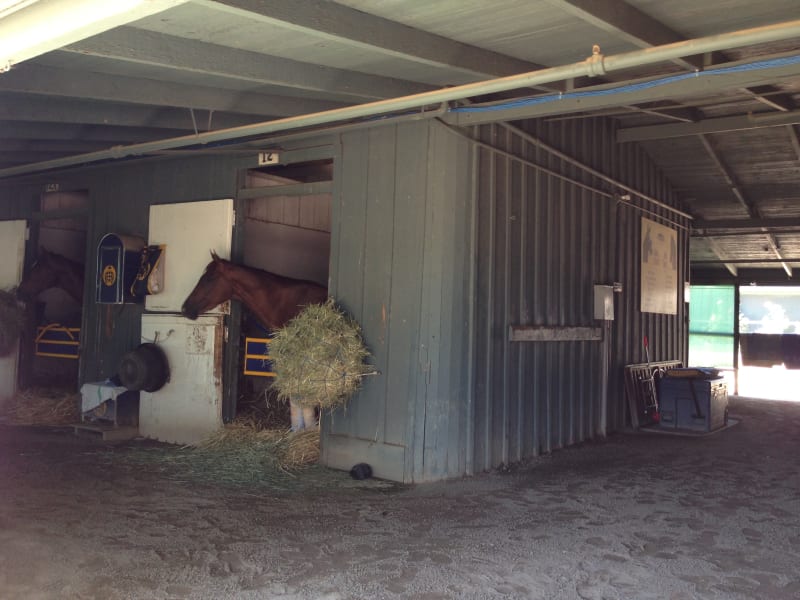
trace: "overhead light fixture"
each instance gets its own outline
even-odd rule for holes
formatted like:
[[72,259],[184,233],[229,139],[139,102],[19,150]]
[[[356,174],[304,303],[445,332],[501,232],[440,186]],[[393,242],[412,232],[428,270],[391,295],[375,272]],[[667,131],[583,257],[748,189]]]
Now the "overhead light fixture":
[[163,11],[184,3],[189,0],[0,0],[0,72],[8,71],[13,65],[111,29]]

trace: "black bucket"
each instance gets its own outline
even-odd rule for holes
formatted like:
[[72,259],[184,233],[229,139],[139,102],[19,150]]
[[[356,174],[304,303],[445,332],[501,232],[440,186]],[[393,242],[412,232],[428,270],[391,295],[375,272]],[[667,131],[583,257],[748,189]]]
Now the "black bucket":
[[134,391],[139,390],[149,392],[154,392],[162,388],[169,379],[170,374],[168,361],[165,353],[159,346],[153,343],[144,343],[123,356],[118,372],[119,378],[123,386]]

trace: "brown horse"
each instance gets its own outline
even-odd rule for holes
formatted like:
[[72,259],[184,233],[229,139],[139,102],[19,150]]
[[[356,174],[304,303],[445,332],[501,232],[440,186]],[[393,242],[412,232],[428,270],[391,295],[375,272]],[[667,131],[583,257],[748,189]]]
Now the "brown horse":
[[237,265],[219,257],[212,251],[212,260],[207,266],[204,273],[182,306],[182,314],[189,319],[196,319],[198,315],[230,299],[240,300],[245,306],[263,326],[273,330],[281,328],[291,319],[299,314],[306,305],[323,303],[327,298],[327,289],[313,282],[289,278],[251,267]]
[[79,303],[82,303],[84,287],[84,266],[59,254],[41,248],[38,257],[30,271],[26,273],[17,289],[17,297],[22,300],[31,301],[44,291],[51,288],[59,288],[63,290]]

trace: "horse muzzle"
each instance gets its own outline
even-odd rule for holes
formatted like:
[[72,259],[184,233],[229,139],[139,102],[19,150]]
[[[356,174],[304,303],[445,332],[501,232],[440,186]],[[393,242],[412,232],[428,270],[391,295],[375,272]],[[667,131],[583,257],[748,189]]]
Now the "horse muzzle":
[[198,313],[196,309],[188,307],[184,304],[182,308],[181,314],[185,317],[191,320],[196,320],[198,317]]

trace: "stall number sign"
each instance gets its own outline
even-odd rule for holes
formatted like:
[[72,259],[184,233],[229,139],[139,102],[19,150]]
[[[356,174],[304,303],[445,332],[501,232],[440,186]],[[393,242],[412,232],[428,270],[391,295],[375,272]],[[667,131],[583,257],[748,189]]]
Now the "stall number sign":
[[258,152],[258,165],[261,166],[272,165],[279,164],[280,160],[280,156],[278,152]]

